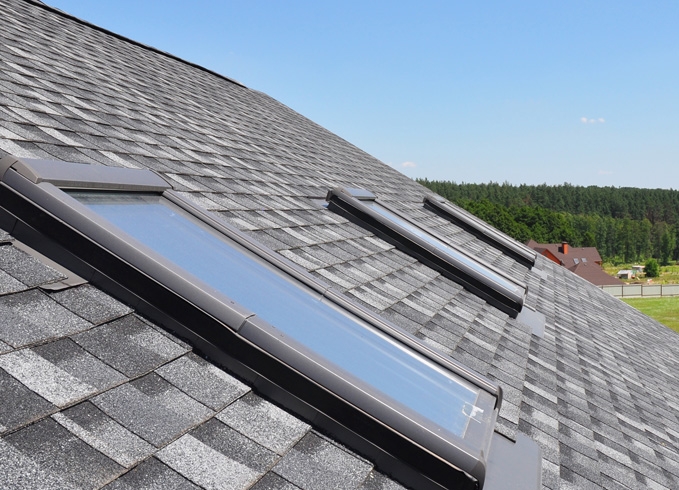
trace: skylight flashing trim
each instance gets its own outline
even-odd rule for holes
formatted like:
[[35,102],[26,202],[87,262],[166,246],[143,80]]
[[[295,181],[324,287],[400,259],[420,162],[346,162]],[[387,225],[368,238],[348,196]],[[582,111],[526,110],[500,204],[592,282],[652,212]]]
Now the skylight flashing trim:
[[[389,407],[382,400],[377,404],[383,407],[378,418],[366,412],[373,420],[400,434],[432,456],[427,464],[436,467],[435,473],[444,474],[446,467],[455,466],[473,478],[482,481],[485,473],[485,461],[501,399],[501,391],[498,386],[438,354],[383,320],[376,321],[376,316],[359,305],[353,304],[323,283],[285,259],[262,247],[238,230],[216,220],[172,191],[164,191],[164,197],[223,234],[238,247],[260,259],[269,268],[281,274],[292,275],[302,288],[311,288],[322,302],[328,302],[356,317],[402,345],[478,388],[478,396],[474,406],[485,406],[486,418],[481,435],[476,432],[475,408],[464,409],[470,420],[463,436],[443,437],[441,433],[432,432],[430,419],[418,422],[418,414]],[[3,186],[31,201],[47,214],[57,218],[92,243],[105,243],[110,253],[124,260],[133,268],[140,261],[144,262],[142,274],[149,276],[161,287],[168,283],[179,284],[189,292],[174,292],[209,314],[215,322],[228,326],[230,330],[241,332],[242,338],[250,342],[254,335],[263,335],[266,331],[277,342],[281,342],[280,330],[236,303],[196,278],[177,273],[164,257],[139,242],[130,245],[129,240],[112,229],[108,221],[48,181],[33,182],[13,169],[4,173]],[[363,393],[370,398],[370,388],[360,391],[361,379],[350,382],[352,395]],[[348,377],[331,372],[332,376],[347,385]],[[352,400],[337,389],[334,395],[343,400]],[[400,422],[404,416],[416,423],[403,426]],[[290,338],[285,344],[294,349],[295,340]],[[433,461],[444,456],[441,466]],[[415,441],[422,441],[423,436],[426,441],[426,447]],[[299,345],[294,350],[304,352],[303,346]],[[356,399],[344,403],[355,404]],[[410,450],[399,448],[397,452]],[[361,410],[354,404],[353,409]]]
[[473,262],[497,275],[502,279],[524,290],[527,290],[527,285],[515,278],[508,275],[490,263],[481,258],[472,256],[468,252],[449,243],[447,238],[431,228],[425,228],[412,219],[393,207],[387,203],[382,201],[375,201],[375,205],[379,206],[418,229],[424,234],[427,234],[440,242],[445,246],[458,253],[466,259]]
[[152,192],[162,192],[171,188],[168,182],[157,174],[149,170],[143,169],[136,169],[64,162],[60,162],[56,166],[54,161],[37,159],[18,158],[8,155],[0,159],[0,180],[10,168],[33,183],[48,182],[62,189],[101,189],[127,191]]
[[359,200],[364,201],[374,201],[378,198],[375,194],[365,189],[359,188],[348,187],[343,190],[353,197]]
[[499,248],[516,260],[529,268],[533,267],[536,261],[537,253],[524,245],[517,242],[507,235],[491,227],[475,216],[465,210],[455,208],[448,203],[445,199],[432,196],[425,196],[423,199],[424,207],[430,209],[443,218],[453,222],[482,240],[489,244]]
[[[377,202],[372,199],[357,200],[347,189],[337,188],[328,192],[326,199],[329,204],[329,209],[370,230],[383,239],[432,268],[440,272],[450,279],[458,283],[500,310],[515,318],[522,309],[527,293],[527,286],[505,275],[449,245],[444,240],[435,237],[430,232],[410,220],[390,211],[384,205],[378,204],[384,209],[422,233],[441,243],[442,247],[433,244],[370,207]],[[494,279],[492,275],[504,282],[506,286]],[[446,250],[450,250],[460,258],[453,256]],[[465,262],[475,264],[473,268]]]

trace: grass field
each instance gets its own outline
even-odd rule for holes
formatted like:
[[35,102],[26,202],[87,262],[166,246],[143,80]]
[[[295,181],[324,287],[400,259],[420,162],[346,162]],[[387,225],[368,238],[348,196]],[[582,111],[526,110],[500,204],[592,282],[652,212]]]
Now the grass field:
[[[651,279],[654,284],[679,284],[679,266],[675,264],[671,265],[660,267],[660,277]],[[621,264],[615,265],[606,261],[602,266],[606,273],[615,277],[619,270],[631,269],[633,264]],[[646,278],[642,275],[639,279],[631,280],[624,280],[625,283],[646,283]]]
[[623,300],[628,304],[650,317],[655,319],[665,325],[679,333],[679,297],[661,297],[659,298],[628,298]]

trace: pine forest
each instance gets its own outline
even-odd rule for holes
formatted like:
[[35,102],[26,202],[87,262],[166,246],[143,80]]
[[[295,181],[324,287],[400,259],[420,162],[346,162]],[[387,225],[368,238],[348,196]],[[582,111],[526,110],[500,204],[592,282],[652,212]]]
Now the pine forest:
[[539,243],[556,243],[567,242],[573,246],[596,246],[604,261],[626,263],[655,258],[663,265],[679,259],[679,190],[651,189],[563,185],[513,185],[506,183],[471,184],[417,179],[420,183],[523,243],[531,239]]

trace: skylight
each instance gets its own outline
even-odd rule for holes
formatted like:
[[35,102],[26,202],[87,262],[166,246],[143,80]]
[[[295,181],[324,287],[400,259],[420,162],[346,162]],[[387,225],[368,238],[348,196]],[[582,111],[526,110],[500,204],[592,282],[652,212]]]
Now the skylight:
[[369,229],[398,248],[437,270],[452,280],[457,282],[484,299],[494,306],[516,318],[522,310],[527,289],[525,285],[501,272],[489,264],[472,257],[442,239],[413,221],[401,215],[376,199],[374,195],[362,189],[334,189],[328,193],[329,209],[336,212]]
[[277,329],[319,356],[324,362],[334,364],[347,373],[366,384],[389,403],[402,405],[415,414],[420,414],[444,429],[462,437],[465,433],[472,411],[481,409],[475,406],[480,390],[418,354],[366,323],[333,305],[320,297],[228,241],[225,237],[175,204],[156,194],[69,191],[71,196],[131,236],[173,263],[270,323]]
[[453,206],[444,199],[431,196],[426,196],[423,201],[425,207],[433,211],[440,216],[454,223],[474,235],[481,240],[501,250],[506,254],[531,269],[535,264],[537,253],[533,250],[517,242],[503,233],[487,224],[473,215],[460,208]]
[[[415,467],[416,474],[445,487],[474,488],[483,484],[494,427],[502,396],[499,386],[455,362],[436,353],[416,339],[338,293],[283,258],[181,198],[160,177],[148,171],[40,161],[4,157],[0,162],[0,195],[5,210],[0,217],[7,228],[65,262],[79,274],[135,305],[142,312],[185,336],[278,401],[380,461],[385,469],[396,474]],[[501,286],[521,294],[517,286],[492,275]]]

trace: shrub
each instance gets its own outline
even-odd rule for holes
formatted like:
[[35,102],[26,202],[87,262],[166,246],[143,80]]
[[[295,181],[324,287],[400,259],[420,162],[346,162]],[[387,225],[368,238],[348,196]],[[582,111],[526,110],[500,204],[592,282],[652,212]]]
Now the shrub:
[[659,265],[656,259],[652,258],[645,263],[645,271],[646,277],[659,277]]

